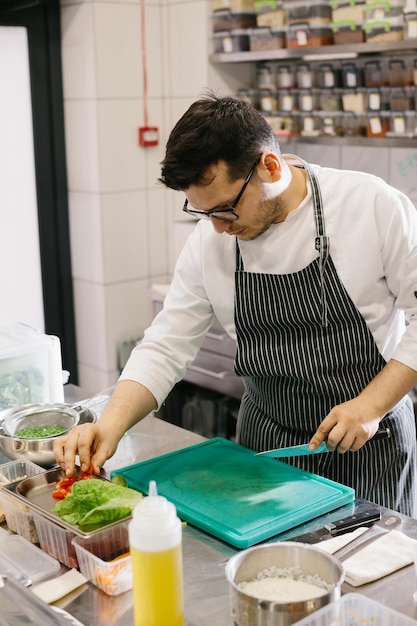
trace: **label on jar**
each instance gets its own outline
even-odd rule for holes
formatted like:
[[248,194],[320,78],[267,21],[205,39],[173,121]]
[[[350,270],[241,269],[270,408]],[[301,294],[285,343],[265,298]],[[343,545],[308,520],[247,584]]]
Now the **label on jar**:
[[404,116],[395,116],[393,120],[394,132],[398,134],[404,134],[405,132],[405,121]]
[[381,106],[381,101],[379,92],[373,92],[369,94],[369,109],[372,110],[380,110]]
[[372,134],[377,135],[378,135],[382,133],[382,128],[381,121],[380,117],[371,117],[370,120],[370,126]]
[[357,76],[356,71],[352,69],[347,71],[345,76],[346,82],[346,86],[352,88],[356,87],[357,85]]
[[311,94],[303,94],[301,97],[301,109],[305,111],[311,111],[313,108],[313,99]]
[[305,132],[310,133],[314,131],[314,121],[312,116],[309,116],[304,118],[303,128]]
[[332,70],[327,70],[323,72],[323,78],[324,86],[327,87],[333,87],[334,85],[334,74]]
[[229,53],[233,52],[233,42],[232,37],[228,36],[223,38],[223,49],[225,53]]
[[306,46],[308,41],[307,34],[308,33],[304,30],[297,30],[296,35],[297,45],[300,46]]

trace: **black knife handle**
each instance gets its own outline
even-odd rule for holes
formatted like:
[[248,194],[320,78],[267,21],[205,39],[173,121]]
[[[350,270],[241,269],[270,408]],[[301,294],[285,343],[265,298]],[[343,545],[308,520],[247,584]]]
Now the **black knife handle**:
[[373,439],[386,439],[391,437],[391,433],[389,428],[385,428],[383,429],[379,429],[372,438]]
[[325,524],[324,527],[332,536],[335,536],[349,532],[363,526],[371,525],[381,519],[381,511],[378,509],[368,509],[361,513],[355,514],[346,518]]

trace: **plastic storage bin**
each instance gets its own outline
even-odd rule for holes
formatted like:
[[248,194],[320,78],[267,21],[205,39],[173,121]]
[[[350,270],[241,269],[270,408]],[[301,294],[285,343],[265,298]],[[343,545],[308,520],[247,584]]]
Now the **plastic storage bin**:
[[364,25],[365,37],[367,42],[386,42],[404,40],[404,20],[402,16],[398,16],[400,17],[388,18],[384,20],[370,21],[366,21]]
[[60,526],[35,512],[34,517],[35,524],[39,539],[39,543],[42,550],[62,563],[70,568],[76,568],[79,566],[76,550],[71,540],[77,535],[71,531]]
[[289,26],[287,28],[287,47],[290,48],[316,47],[325,46],[333,44],[333,34],[331,24],[323,26],[322,25],[314,26],[305,23]]
[[287,14],[287,25],[306,24],[310,25],[308,26],[329,24],[332,20],[332,11],[330,2],[319,0],[311,0],[307,2],[294,1],[290,2],[284,2],[283,6]]
[[[38,543],[39,539],[31,510],[26,505],[11,494],[4,491],[0,491],[0,515],[2,510],[9,529],[33,543]],[[0,486],[11,483],[43,473],[45,470],[41,467],[31,462],[19,461],[12,461],[0,466]]]
[[412,84],[412,77],[411,68],[409,64],[403,59],[390,59],[388,63],[388,81],[391,86],[408,86]]
[[367,0],[365,7],[365,17],[366,21],[372,21],[385,20],[391,18],[402,17],[404,6],[404,0]]
[[365,35],[362,23],[358,23],[352,20],[349,21],[343,20],[332,22],[333,38],[335,45],[339,45],[361,43],[365,41]]
[[250,42],[250,50],[254,51],[271,50],[286,48],[286,29],[277,29],[265,27],[258,27],[254,29],[248,29],[248,33]]
[[81,573],[96,586],[109,595],[117,595],[132,588],[132,573],[131,558],[129,552],[128,524],[124,523],[103,531],[90,538],[74,537],[72,542],[76,552]]
[[228,9],[233,11],[246,10],[254,11],[254,0],[211,0],[211,7],[212,11]]
[[248,51],[250,48],[250,43],[248,30],[242,29],[236,29],[229,31],[218,31],[213,34],[213,45],[215,53],[228,53],[244,51]]
[[214,32],[228,30],[252,28],[256,26],[256,13],[253,11],[241,11],[237,12],[229,10],[219,10],[212,13],[212,26]]
[[387,132],[387,136],[402,137],[411,137],[409,138],[417,137],[417,111],[406,111],[402,112],[393,112],[391,115],[390,127],[391,131]]
[[264,26],[272,28],[283,28],[286,24],[286,13],[282,7],[282,5],[274,0],[260,0],[255,3],[256,16],[257,26]]
[[22,324],[16,323],[0,322],[0,410],[25,404],[32,403],[63,402],[63,392],[61,350],[59,338],[43,334],[32,328]]
[[416,621],[386,606],[372,600],[363,595],[352,593],[348,593],[339,600],[331,603],[315,612],[309,616],[304,618],[296,623],[297,626],[347,626],[351,624],[365,626],[369,625],[382,626],[415,626]]
[[9,574],[24,584],[39,582],[44,579],[57,574],[60,570],[60,565],[58,561],[46,554],[40,549],[32,544],[24,538],[17,535],[10,535],[6,538],[0,537],[0,571],[4,574]]
[[332,21],[335,22],[345,20],[353,21],[357,23],[362,23],[365,19],[365,0],[331,0],[332,14]]

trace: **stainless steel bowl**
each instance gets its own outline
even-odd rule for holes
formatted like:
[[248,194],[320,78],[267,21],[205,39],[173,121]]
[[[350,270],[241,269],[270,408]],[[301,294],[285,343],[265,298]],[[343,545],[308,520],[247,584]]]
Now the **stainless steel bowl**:
[[35,411],[41,407],[47,411],[52,408],[53,420],[51,423],[56,423],[56,414],[57,408],[67,415],[69,410],[76,412],[76,418],[74,418],[74,423],[95,423],[97,419],[97,415],[89,409],[80,407],[80,410],[72,408],[71,405],[61,404],[47,405],[26,405],[18,407],[6,409],[0,413],[0,450],[4,455],[13,460],[20,460],[31,461],[46,469],[56,465],[56,461],[53,452],[53,442],[63,434],[53,437],[28,439],[11,436],[6,432],[3,426],[5,421],[17,414],[23,410],[30,412]]
[[[341,561],[311,545],[294,542],[279,542],[281,543],[265,544],[244,550],[233,556],[226,565],[226,577],[229,583],[231,612],[234,622],[234,626],[289,626],[309,615],[320,608],[340,598],[344,572]],[[299,567],[305,575],[317,575],[331,586],[322,596],[313,599],[288,602],[279,602],[254,597],[247,594],[239,587],[239,583],[255,579],[258,573],[272,566],[284,569],[288,568]]]
[[12,437],[23,438],[17,433],[24,429],[42,426],[57,426],[63,429],[61,435],[68,431],[79,423],[80,413],[70,406],[63,404],[56,403],[54,404],[30,404],[12,408],[3,418],[1,422],[4,434]]

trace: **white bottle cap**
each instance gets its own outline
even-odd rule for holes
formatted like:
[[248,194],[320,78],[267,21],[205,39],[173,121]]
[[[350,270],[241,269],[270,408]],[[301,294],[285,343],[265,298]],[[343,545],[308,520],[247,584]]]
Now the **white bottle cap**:
[[149,495],[141,500],[135,507],[133,511],[133,517],[129,527],[129,536],[131,545],[137,549],[149,551],[161,551],[169,549],[178,545],[181,541],[181,522],[177,516],[176,510],[175,506],[164,497],[158,495],[155,481],[151,481],[149,487]]

